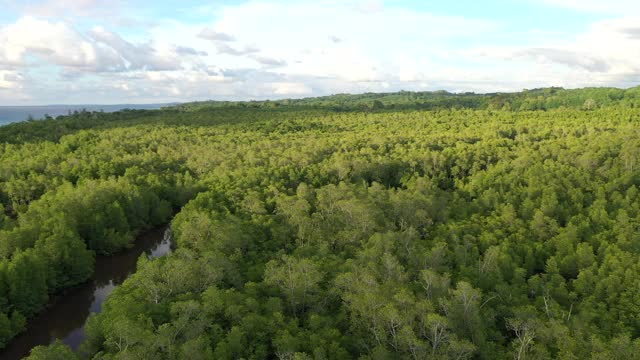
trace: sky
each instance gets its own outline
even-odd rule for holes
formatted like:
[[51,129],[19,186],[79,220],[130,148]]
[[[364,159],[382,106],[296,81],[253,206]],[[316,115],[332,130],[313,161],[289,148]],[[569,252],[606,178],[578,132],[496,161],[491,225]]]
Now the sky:
[[280,0],[165,1],[85,0],[0,0],[0,105],[156,103],[208,100],[240,100],[308,97],[340,93],[447,90],[454,92],[476,92],[517,91],[539,87],[558,86],[569,88],[593,86],[612,86],[624,88],[640,85],[640,0],[456,0],[328,0],[306,1]]

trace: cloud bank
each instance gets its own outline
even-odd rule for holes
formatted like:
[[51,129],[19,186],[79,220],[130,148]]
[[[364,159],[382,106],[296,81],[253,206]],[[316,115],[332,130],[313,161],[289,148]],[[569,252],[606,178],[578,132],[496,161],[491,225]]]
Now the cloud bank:
[[[581,30],[559,37],[554,32],[533,28],[512,29],[498,17],[474,18],[448,14],[389,1],[339,1],[297,2],[270,0],[255,0],[237,5],[176,10],[170,9],[171,16],[159,17],[152,22],[138,21],[141,17],[122,3],[97,0],[31,2],[27,5],[0,0],[17,15],[14,20],[0,24],[0,105],[14,104],[144,102],[183,101],[210,99],[256,99],[322,95],[341,92],[389,91],[397,90],[510,91],[543,86],[635,86],[640,77],[640,18],[610,13],[601,19],[584,25]],[[559,8],[577,12],[598,12],[600,1],[546,0],[549,11]],[[101,13],[111,20],[96,20]],[[622,0],[612,0],[624,5],[635,6]],[[188,17],[199,13],[197,20]]]

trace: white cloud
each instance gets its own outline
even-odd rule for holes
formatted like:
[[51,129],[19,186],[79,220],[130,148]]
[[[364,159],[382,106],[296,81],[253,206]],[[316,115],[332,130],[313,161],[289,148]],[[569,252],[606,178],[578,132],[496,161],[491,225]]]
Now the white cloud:
[[[32,71],[38,67],[57,66],[61,68],[60,81],[73,80],[73,85],[101,94],[116,89],[127,96],[146,96],[179,97],[183,100],[220,96],[257,98],[322,94],[346,91],[376,91],[394,89],[402,80],[425,83],[431,69],[402,70],[402,64],[397,61],[398,54],[405,53],[418,66],[430,64],[434,49],[442,49],[451,40],[468,37],[470,28],[478,36],[496,29],[495,24],[487,21],[436,15],[387,6],[381,1],[349,1],[326,0],[317,2],[283,3],[262,0],[221,8],[219,18],[208,24],[186,24],[171,20],[160,20],[162,25],[150,28],[146,38],[138,36],[136,42],[98,25],[85,33],[67,22],[26,17],[0,30],[0,61]],[[91,81],[102,81],[102,87],[92,86]],[[26,36],[7,36],[23,32]],[[84,0],[80,5],[99,0]]]
[[181,55],[186,55],[186,56],[190,55],[197,56],[208,56],[208,53],[205,51],[200,51],[190,47],[180,46],[175,46],[174,49],[176,54]]
[[95,27],[90,32],[90,36],[97,44],[97,46],[104,46],[116,53],[121,58],[122,63],[112,70],[135,70],[139,69],[152,70],[175,70],[181,67],[181,62],[177,55],[177,47],[166,48],[154,47],[151,43],[139,44],[134,44],[125,40],[117,34],[109,31],[101,27]]
[[308,95],[312,94],[312,89],[303,83],[279,82],[274,83],[270,83],[273,89],[274,94],[281,95]]
[[277,67],[282,67],[288,64],[287,63],[287,62],[281,59],[277,59],[261,56],[254,56],[253,59],[257,61],[259,63],[265,66],[274,68]]
[[640,31],[640,18],[618,18],[593,23],[585,33],[579,34],[570,40],[555,41],[551,40],[538,46],[526,47],[485,47],[461,52],[462,56],[518,64],[522,74],[527,76],[527,82],[536,77],[543,80],[542,86],[558,85],[569,87],[592,86],[614,86],[627,87],[637,85],[640,77]]
[[[640,77],[640,19],[635,17],[620,18],[597,22],[580,35],[525,29],[526,46],[503,46],[505,29],[497,22],[454,16],[446,16],[405,8],[392,1],[368,0],[329,0],[290,2],[271,0],[253,0],[234,6],[216,5],[201,11],[216,14],[208,23],[190,23],[158,18],[148,26],[122,32],[116,15],[102,26],[93,26],[97,12],[108,12],[108,2],[101,0],[62,0],[58,2],[32,2],[32,11],[45,17],[23,17],[0,28],[0,85],[2,102],[12,97],[8,89],[20,89],[22,95],[29,94],[43,102],[59,102],[56,96],[63,93],[79,102],[82,96],[91,99],[84,102],[131,100],[156,102],[200,100],[211,98],[227,99],[272,98],[323,95],[330,93],[403,90],[503,91],[542,86],[630,85]],[[599,3],[592,0],[578,3],[567,0],[545,0],[555,6],[593,8]],[[86,17],[79,22],[59,14],[62,6],[70,7],[69,15]],[[91,3],[106,7],[92,12]],[[615,5],[624,0],[612,0]]]
[[24,76],[20,73],[16,71],[6,70],[0,70],[0,89],[17,89],[22,87],[22,81],[24,80]]
[[20,19],[15,23],[0,28],[0,64],[10,65],[15,67],[32,68],[55,65],[63,68],[67,71],[86,72],[91,73],[100,72],[128,71],[141,69],[154,70],[174,70],[180,68],[184,59],[191,56],[203,56],[207,53],[187,47],[182,47],[164,43],[155,44],[150,42],[138,44],[127,41],[117,34],[100,27],[95,27],[85,34],[80,32],[66,22],[42,20],[28,16]]
[[450,16],[443,16],[395,7],[385,7],[381,1],[368,1],[348,2],[330,1],[287,3],[260,1],[252,1],[242,5],[224,8],[220,18],[213,25],[217,31],[228,33],[245,42],[259,44],[263,55],[271,58],[286,59],[288,66],[280,71],[289,75],[301,75],[333,78],[348,82],[370,82],[385,81],[398,76],[393,65],[395,54],[409,51],[411,56],[423,63],[430,57],[434,49],[446,47],[448,42],[457,38],[479,37],[497,28],[493,22]]
[[[28,55],[43,59],[48,62],[62,66],[79,67],[93,67],[97,65],[99,49],[94,46],[89,39],[76,32],[67,24],[63,22],[50,22],[29,17],[23,17],[13,24],[0,28],[0,63],[16,65],[25,65]],[[102,57],[109,57],[105,52]]]
[[202,38],[203,39],[215,41],[220,41],[224,42],[229,41],[235,41],[234,37],[228,34],[221,32],[216,32],[215,30],[205,27],[199,34],[198,32],[198,37]]
[[218,53],[230,55],[235,56],[241,56],[253,54],[260,52],[259,48],[252,46],[246,46],[242,49],[238,49],[226,43],[222,42],[217,42],[215,45],[217,49]]
[[632,17],[625,17],[601,21],[596,23],[592,28],[592,33],[598,33],[608,37],[615,36],[615,37],[622,36],[628,39],[633,39],[637,40],[640,39],[640,16],[636,16]]
[[555,48],[528,48],[520,51],[516,51],[511,54],[515,57],[519,57],[530,58],[543,63],[552,63],[565,65],[572,68],[581,69],[591,72],[598,72],[602,73],[607,71],[611,68],[606,60],[598,55],[583,52],[579,50],[574,51],[565,49]]

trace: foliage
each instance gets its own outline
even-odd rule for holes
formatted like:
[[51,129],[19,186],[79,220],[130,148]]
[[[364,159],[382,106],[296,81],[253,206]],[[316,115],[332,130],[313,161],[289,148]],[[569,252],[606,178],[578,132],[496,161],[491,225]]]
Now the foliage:
[[[44,306],[50,293],[85,280],[92,273],[94,253],[110,254],[127,246],[140,229],[164,222],[175,208],[180,210],[171,222],[178,248],[172,255],[154,260],[140,259],[136,272],[108,298],[101,313],[89,319],[81,356],[98,359],[150,358],[283,359],[458,359],[635,358],[640,351],[640,233],[640,131],[640,109],[635,107],[637,90],[597,89],[565,90],[556,88],[492,95],[433,93],[371,94],[261,103],[197,103],[154,112],[113,114],[55,136],[40,133],[42,128],[72,121],[69,117],[23,128],[22,139],[0,146],[0,198],[6,210],[0,237],[0,346],[24,328],[24,321]],[[36,349],[32,354],[65,353],[62,345]],[[415,106],[415,101],[448,106]]]

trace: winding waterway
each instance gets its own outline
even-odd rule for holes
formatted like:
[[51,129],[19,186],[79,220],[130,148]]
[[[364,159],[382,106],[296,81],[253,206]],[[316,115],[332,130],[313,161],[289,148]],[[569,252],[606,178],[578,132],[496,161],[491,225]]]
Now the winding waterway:
[[99,313],[106,298],[112,291],[135,271],[137,260],[142,253],[146,253],[149,258],[161,257],[171,252],[171,233],[168,227],[160,227],[148,231],[138,237],[133,247],[121,253],[112,256],[96,258],[96,270],[94,276],[87,282],[53,297],[48,307],[40,314],[29,321],[27,331],[15,337],[6,348],[0,351],[0,359],[7,360],[21,359],[27,356],[32,348],[38,345],[47,345],[58,339],[76,350],[85,338],[84,327],[85,322],[91,313]]

